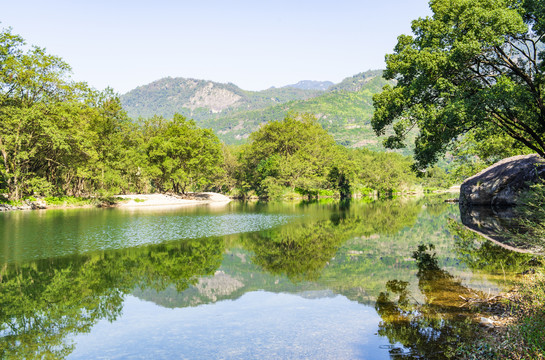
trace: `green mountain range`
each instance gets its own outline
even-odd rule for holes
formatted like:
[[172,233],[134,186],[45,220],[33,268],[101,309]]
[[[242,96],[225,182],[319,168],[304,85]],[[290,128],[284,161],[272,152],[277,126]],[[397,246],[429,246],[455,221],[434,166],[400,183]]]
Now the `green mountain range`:
[[160,115],[170,119],[176,112],[195,120],[199,126],[212,129],[226,144],[238,144],[246,142],[250,134],[259,128],[263,123],[284,118],[290,112],[314,114],[320,123],[335,139],[340,144],[350,147],[365,147],[374,150],[383,150],[381,139],[376,137],[370,125],[373,110],[372,95],[380,91],[387,81],[383,79],[381,70],[372,70],[349,77],[337,84],[329,82],[306,81],[280,88],[272,88],[257,92],[243,90],[233,84],[221,84],[210,81],[180,78],[165,78],[135,89],[121,96],[123,106],[132,118]]

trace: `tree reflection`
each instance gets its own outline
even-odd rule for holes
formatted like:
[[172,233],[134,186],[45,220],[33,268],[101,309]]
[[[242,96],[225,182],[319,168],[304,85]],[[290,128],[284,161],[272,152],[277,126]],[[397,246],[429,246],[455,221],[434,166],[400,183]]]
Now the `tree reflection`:
[[[197,283],[200,277],[214,274],[221,264],[227,241],[223,238],[210,238],[202,240],[188,240],[179,242],[45,260],[16,265],[6,265],[0,269],[0,358],[64,358],[74,350],[70,340],[75,334],[88,332],[100,320],[114,321],[121,314],[124,298],[136,288],[160,291],[173,288],[180,292]],[[272,274],[284,274],[294,282],[305,280],[316,280],[344,242],[354,236],[369,236],[373,234],[395,234],[401,229],[414,224],[422,206],[415,202],[390,201],[362,206],[347,202],[333,205],[328,204],[314,212],[311,208],[300,221],[272,230],[240,235],[240,242],[236,244],[253,253],[253,263]]]
[[268,231],[249,235],[244,239],[246,248],[254,253],[253,262],[272,274],[284,274],[293,281],[310,280],[316,280],[327,263],[335,254],[340,244],[346,238],[342,230],[337,227],[330,221],[320,221],[313,224],[306,224],[296,227],[283,228],[278,231]]
[[369,204],[364,207],[358,207],[352,208],[350,201],[344,201],[339,203],[337,208],[333,211],[328,220],[311,221],[312,219],[303,223],[296,223],[277,229],[262,232],[243,235],[242,240],[245,248],[254,253],[253,262],[261,267],[266,271],[274,274],[285,275],[295,282],[304,280],[313,281],[319,278],[323,270],[334,256],[341,245],[348,239],[355,236],[367,236],[375,234],[395,234],[403,228],[414,224],[421,208],[417,203],[413,202],[403,204],[397,201],[384,202],[379,205]]
[[103,319],[114,321],[121,313],[124,296],[137,287],[161,290],[171,283],[180,291],[195,283],[199,276],[212,274],[220,266],[225,244],[219,239],[211,238],[203,240],[194,240],[171,244],[143,247],[118,251],[110,251],[95,254],[39,261],[23,265],[4,266],[0,271],[0,358],[64,358],[73,351],[73,345],[66,339],[71,335],[88,332],[96,322]]
[[408,288],[408,282],[393,280],[386,284],[386,291],[380,294],[375,306],[382,320],[379,326],[379,335],[387,336],[391,343],[400,343],[411,351],[405,353],[399,349],[392,349],[392,355],[396,358],[406,358],[447,359],[455,357],[458,344],[464,339],[468,339],[474,328],[469,317],[470,313],[469,308],[459,306],[464,303],[460,296],[467,298],[475,292],[462,285],[460,281],[447,272],[439,268],[436,257],[433,252],[434,246],[430,245],[420,245],[413,255],[418,267],[418,286],[424,297],[426,303],[420,304],[411,300],[412,296]]

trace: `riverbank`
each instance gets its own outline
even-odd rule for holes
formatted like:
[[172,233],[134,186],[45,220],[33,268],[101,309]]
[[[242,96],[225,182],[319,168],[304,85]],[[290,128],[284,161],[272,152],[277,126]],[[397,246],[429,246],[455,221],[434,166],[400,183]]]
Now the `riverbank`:
[[210,204],[223,204],[228,203],[231,199],[227,196],[218,193],[206,192],[201,193],[189,193],[185,195],[171,194],[143,194],[117,195],[105,198],[61,197],[33,198],[29,198],[16,203],[0,202],[0,211],[31,210],[58,209],[71,208],[106,207],[132,208],[161,207],[171,207],[188,206]]
[[208,192],[202,193],[190,193],[186,195],[168,194],[147,194],[125,195],[118,195],[117,198],[123,199],[114,205],[117,207],[124,208],[140,207],[169,207],[186,206],[208,204],[223,204],[232,201],[229,197],[218,193]]
[[519,286],[512,290],[489,299],[474,306],[476,313],[481,315],[481,328],[478,340],[470,344],[464,344],[460,354],[462,359],[496,359],[501,358],[521,360],[526,359],[545,359],[545,334],[542,330],[545,326],[545,282],[545,269],[541,267],[524,275]]

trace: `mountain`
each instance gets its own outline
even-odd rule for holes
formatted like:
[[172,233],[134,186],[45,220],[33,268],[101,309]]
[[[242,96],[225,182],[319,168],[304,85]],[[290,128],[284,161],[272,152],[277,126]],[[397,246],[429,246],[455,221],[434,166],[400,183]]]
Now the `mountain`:
[[315,115],[319,122],[334,138],[339,144],[349,147],[364,147],[377,151],[383,151],[382,140],[375,135],[370,122],[373,114],[372,96],[380,91],[389,82],[381,77],[381,70],[372,72],[362,73],[346,79],[342,82],[331,87],[320,95],[312,98],[301,100],[296,100],[259,109],[239,111],[217,118],[212,118],[201,121],[200,125],[214,130],[220,139],[229,144],[235,144],[244,143],[252,132],[256,131],[263,123],[284,118],[289,112],[302,113],[311,113]]
[[306,80],[302,80],[304,81],[299,81],[298,83],[285,86],[282,88],[288,88],[288,87],[301,89],[306,90],[320,90],[325,91],[334,84],[333,82],[329,81],[320,81]]
[[[334,138],[340,144],[350,147],[363,147],[380,151],[384,150],[381,139],[374,134],[370,122],[373,112],[372,96],[390,82],[382,78],[382,70],[370,70],[347,78],[337,84],[307,80],[280,88],[272,88],[256,92],[243,90],[233,84],[224,84],[203,80],[180,78],[165,78],[135,89],[121,96],[122,104],[131,117],[150,117],[156,114],[169,118],[177,112],[189,118],[193,118],[199,126],[212,129],[226,144],[238,144],[246,142],[252,132],[256,131],[263,123],[282,119],[290,112],[314,114],[320,123]],[[317,88],[327,86],[327,90],[317,90]]]
[[[368,82],[377,77],[382,77],[383,70],[368,70],[368,71],[357,74],[351,77],[347,77],[338,84],[332,86],[327,90],[332,91],[345,91],[356,92],[361,90],[365,87]],[[378,89],[379,91],[382,89]]]
[[246,91],[231,83],[225,84],[211,81],[186,78],[173,78],[167,77],[137,88],[128,92],[120,97],[122,105],[130,117],[134,118],[161,115],[170,119],[176,112],[194,120],[208,119],[231,113],[235,111],[257,109],[294,100],[303,100],[319,95],[322,91],[290,87],[278,88],[272,88],[258,92],[252,91]]

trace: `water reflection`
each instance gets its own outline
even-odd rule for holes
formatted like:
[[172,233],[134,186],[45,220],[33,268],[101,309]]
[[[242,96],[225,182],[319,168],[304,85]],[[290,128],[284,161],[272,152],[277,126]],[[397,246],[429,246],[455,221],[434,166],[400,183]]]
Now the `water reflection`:
[[161,290],[172,284],[179,292],[197,282],[199,276],[213,274],[220,265],[224,249],[224,242],[215,238],[194,240],[173,244],[168,244],[88,255],[37,261],[22,265],[5,265],[0,272],[0,358],[40,358],[44,357],[63,358],[73,351],[75,345],[65,341],[69,335],[88,332],[97,321],[104,319],[114,321],[121,313],[124,296],[137,287]]
[[403,358],[448,359],[456,357],[456,350],[459,345],[471,338],[472,327],[470,321],[470,310],[462,306],[464,302],[461,297],[467,298],[475,295],[475,291],[463,286],[461,281],[439,267],[436,256],[431,251],[435,248],[431,245],[421,245],[413,255],[416,261],[418,269],[418,288],[424,296],[424,303],[420,304],[412,299],[412,293],[407,289],[409,282],[394,280],[386,282],[386,292],[382,292],[377,300],[375,307],[382,319],[379,328],[379,334],[388,337],[392,344],[401,343],[406,349],[395,347],[390,351],[394,358]]
[[460,206],[460,215],[462,223],[470,230],[496,244],[510,251],[524,253],[543,254],[543,249],[540,243],[533,239],[525,238],[519,239],[519,235],[523,235],[527,233],[529,229],[525,227],[524,223],[516,215],[513,207],[492,207],[482,206],[466,207]]
[[[192,239],[114,250],[92,251],[84,254],[7,264],[0,268],[0,358],[65,358],[78,346],[73,340],[77,334],[88,333],[101,320],[118,323],[127,298],[133,303],[144,299],[162,307],[187,309],[228,299],[237,301],[259,290],[266,290],[259,296],[271,298],[272,294],[291,293],[307,300],[341,298],[355,306],[372,304],[382,319],[379,334],[400,345],[391,350],[392,355],[410,357],[418,353],[433,359],[434,354],[429,346],[442,347],[441,355],[446,356],[454,351],[454,341],[465,335],[467,328],[465,321],[459,321],[459,295],[476,293],[452,272],[480,271],[500,283],[496,275],[500,268],[504,277],[521,270],[528,263],[516,257],[469,238],[467,234],[447,224],[455,209],[441,201],[400,199],[374,203],[342,202],[290,204],[240,204],[239,212],[229,217],[261,231],[239,233],[226,226],[223,236]],[[114,212],[98,213],[104,223],[126,227],[125,218],[107,219],[107,213],[119,216]],[[157,215],[161,223],[171,219],[173,228],[181,230],[177,213]],[[86,224],[92,224],[89,231],[97,233],[96,222],[82,219],[76,221],[85,239]],[[335,317],[336,305],[320,310],[324,318]],[[434,242],[435,249],[418,247],[424,239]],[[190,214],[198,224],[207,214]],[[379,340],[366,337],[361,343],[379,344]],[[372,323],[366,331],[372,335],[378,323]],[[264,337],[254,341],[263,341],[268,336],[264,328],[260,333]],[[153,215],[146,213],[146,222],[153,222]],[[117,243],[132,244],[121,236]],[[283,219],[275,226],[271,225],[271,219]],[[133,225],[139,219],[128,218],[128,222]],[[219,229],[207,229],[211,235]]]
[[542,260],[534,255],[526,253],[515,252],[498,245],[479,235],[475,232],[466,228],[465,226],[454,220],[449,220],[448,225],[449,231],[454,235],[455,245],[455,249],[458,259],[469,267],[472,271],[487,274],[488,278],[495,282],[509,282],[510,278],[505,276],[507,274],[521,274],[529,268],[534,267],[541,264]]

